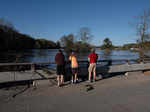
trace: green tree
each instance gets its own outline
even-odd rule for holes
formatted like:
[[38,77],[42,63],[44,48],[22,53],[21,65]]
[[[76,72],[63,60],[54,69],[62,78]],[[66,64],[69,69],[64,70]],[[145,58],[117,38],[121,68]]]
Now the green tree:
[[57,47],[56,43],[50,40],[47,40],[43,38],[39,39],[34,40],[36,41],[35,44],[35,48],[44,49],[57,48]]
[[77,51],[79,53],[88,53],[92,47],[91,46],[90,44],[81,42],[82,41],[77,41],[74,45],[75,51]]
[[103,40],[103,45],[99,48],[104,49],[113,49],[112,41],[108,38],[108,37]]
[[131,43],[129,44],[124,44],[122,47],[123,49],[128,50],[132,48],[137,48],[138,47],[137,43]]
[[31,49],[36,48],[41,49],[58,48],[55,42],[51,41],[52,40],[40,39],[35,39],[32,37],[28,35],[24,34],[21,33],[17,31],[11,23],[5,20],[0,18],[0,48],[1,52],[3,49],[4,51],[9,50],[20,50]]
[[64,48],[66,52],[71,52],[69,51],[74,50],[74,41],[75,43],[74,35],[73,34],[69,34],[69,35],[61,37],[60,42],[61,46],[64,47]]
[[70,53],[72,50],[77,52],[80,53],[84,53],[90,51],[91,47],[90,44],[87,43],[82,41],[77,41],[74,36],[73,34],[69,34],[69,35],[61,37],[60,42],[61,45],[67,53]]

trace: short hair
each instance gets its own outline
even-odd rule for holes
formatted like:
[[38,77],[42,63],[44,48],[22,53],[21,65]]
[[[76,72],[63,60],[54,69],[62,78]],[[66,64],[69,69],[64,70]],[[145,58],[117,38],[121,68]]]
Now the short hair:
[[92,50],[91,48],[91,52],[95,52],[95,51],[94,47]]
[[60,49],[57,51],[62,52],[62,50]]

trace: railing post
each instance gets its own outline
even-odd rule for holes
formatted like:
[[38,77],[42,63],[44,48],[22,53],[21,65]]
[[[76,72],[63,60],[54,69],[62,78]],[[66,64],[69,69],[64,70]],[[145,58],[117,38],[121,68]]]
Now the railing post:
[[34,72],[35,72],[35,64],[31,64],[31,71]]
[[126,60],[126,64],[129,65],[129,60]]
[[146,61],[145,63],[145,58],[143,58],[143,62],[145,65]]
[[139,59],[138,61],[139,65],[141,63],[141,59]]
[[108,62],[107,66],[111,66],[112,64],[112,60],[108,60]]
[[140,64],[143,64],[144,62],[144,60],[142,59],[140,59]]

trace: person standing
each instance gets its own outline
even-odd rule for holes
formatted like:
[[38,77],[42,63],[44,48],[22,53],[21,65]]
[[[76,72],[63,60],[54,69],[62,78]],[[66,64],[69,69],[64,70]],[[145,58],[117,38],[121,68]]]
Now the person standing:
[[57,77],[58,84],[56,84],[60,87],[64,82],[64,78],[65,68],[65,57],[61,50],[59,49],[55,57],[55,61],[57,65],[56,67]]
[[69,55],[69,59],[71,62],[72,76],[72,83],[76,83],[77,81],[78,68],[78,64],[77,59],[74,52],[73,51],[70,57]]
[[92,49],[91,52],[88,57],[88,60],[90,64],[88,70],[89,74],[88,81],[91,82],[91,75],[93,71],[93,82],[95,82],[96,72],[96,63],[98,58],[98,54],[95,53],[95,49]]

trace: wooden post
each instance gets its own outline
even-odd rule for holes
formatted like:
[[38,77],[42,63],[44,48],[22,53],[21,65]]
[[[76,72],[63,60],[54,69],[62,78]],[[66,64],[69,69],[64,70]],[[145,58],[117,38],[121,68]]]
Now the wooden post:
[[126,64],[129,65],[129,60],[126,60]]

